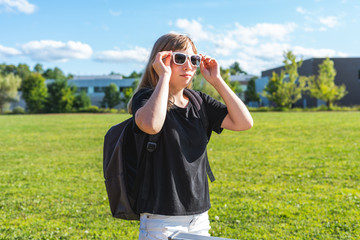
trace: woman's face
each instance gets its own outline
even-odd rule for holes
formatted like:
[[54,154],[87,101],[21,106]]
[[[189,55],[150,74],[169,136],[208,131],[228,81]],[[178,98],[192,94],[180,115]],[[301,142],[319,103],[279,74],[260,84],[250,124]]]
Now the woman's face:
[[[171,59],[171,69],[172,71],[170,79],[170,88],[176,91],[179,90],[186,88],[191,82],[197,69],[197,67],[192,65],[189,58],[187,58],[185,63],[182,65],[178,65],[174,63],[173,59]],[[189,47],[185,50],[177,50],[172,52],[178,52],[183,53],[190,56],[195,54],[193,51],[191,46],[187,46]]]

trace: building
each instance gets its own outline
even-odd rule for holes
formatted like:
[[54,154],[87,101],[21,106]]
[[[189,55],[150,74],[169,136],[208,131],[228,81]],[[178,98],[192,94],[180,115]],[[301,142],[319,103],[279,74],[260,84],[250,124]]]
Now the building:
[[[88,76],[76,76],[72,79],[68,80],[68,83],[77,86],[77,92],[84,91],[89,96],[91,100],[91,104],[95,106],[101,107],[101,103],[104,96],[104,92],[106,87],[113,83],[118,87],[119,91],[122,91],[123,89],[131,87],[133,83],[136,79],[133,78],[129,79],[124,79],[119,75],[92,75]],[[124,107],[120,105],[115,108]]]
[[[360,58],[330,58],[334,63],[334,67],[337,73],[335,79],[335,84],[339,86],[340,85],[345,84],[348,93],[340,100],[335,103],[340,106],[349,106],[360,105]],[[312,58],[310,59],[304,60],[302,66],[298,70],[299,76],[305,76],[318,75],[318,67],[326,58]],[[259,89],[259,93],[261,93],[265,87],[264,82],[269,80],[274,72],[279,74],[284,67],[283,66],[263,71],[262,72],[262,77],[256,81],[256,85],[261,82]],[[323,101],[313,98],[309,96],[302,96],[304,97],[295,104],[296,107],[316,107],[325,104]]]
[[240,84],[242,91],[239,96],[242,100],[245,100],[245,92],[247,89],[248,82],[254,77],[257,77],[254,75],[238,74],[240,75],[230,75],[230,81],[233,82],[238,82]]

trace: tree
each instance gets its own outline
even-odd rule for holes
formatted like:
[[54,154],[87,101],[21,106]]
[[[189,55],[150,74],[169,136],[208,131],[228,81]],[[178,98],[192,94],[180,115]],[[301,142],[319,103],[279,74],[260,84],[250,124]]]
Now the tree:
[[214,87],[210,86],[212,85],[206,81],[202,75],[199,68],[198,68],[195,76],[194,77],[192,84],[192,88],[195,90],[200,91],[220,101],[222,100],[221,97]]
[[17,69],[17,75],[23,80],[30,76],[31,75],[31,71],[28,65],[26,64],[18,64]]
[[239,63],[237,62],[233,63],[230,67],[230,74],[232,75],[236,75],[243,74],[247,75],[247,72],[246,72],[241,68]]
[[43,68],[42,64],[38,64],[40,63],[36,64],[34,68],[34,72],[41,74],[43,74],[44,71]]
[[49,68],[42,73],[44,74],[42,74],[45,79],[55,79],[54,77],[53,70]]
[[67,79],[65,75],[61,69],[57,67],[55,67],[53,73],[54,77],[53,79],[59,80],[63,80]]
[[18,66],[12,65],[8,65],[4,63],[5,64],[0,64],[0,74],[4,75],[4,76],[12,73],[13,74],[19,76],[22,80],[28,77],[31,73],[31,71],[28,65],[26,64],[18,64]]
[[129,78],[135,78],[136,79],[141,78],[142,74],[142,72],[136,73],[138,72],[134,71],[128,76],[123,76],[124,79]]
[[68,79],[69,80],[74,78],[74,75],[70,73],[68,73],[68,76],[67,74],[66,79]]
[[260,101],[260,97],[258,93],[256,91],[256,85],[255,81],[257,78],[258,77],[254,77],[250,79],[247,86],[247,90],[245,92],[245,102],[248,103],[252,101],[254,102],[258,102]]
[[296,62],[296,56],[290,51],[284,53],[284,59],[283,63],[285,64],[284,69],[286,70],[281,70],[280,74],[273,72],[273,75],[269,82],[265,88],[263,94],[266,97],[271,101],[275,102],[278,106],[291,108],[294,103],[301,99],[305,84],[305,79],[301,77],[299,79],[298,69],[302,64],[302,60]]
[[54,69],[50,69],[50,68],[46,70],[43,74],[43,76],[47,79],[62,80],[66,80],[67,78],[64,74],[60,68],[56,67]]
[[122,74],[114,72],[113,70],[109,75],[122,75]]
[[15,76],[13,73],[6,75],[1,75],[0,73],[0,113],[4,113],[3,112],[9,103],[16,101],[18,101],[18,89],[21,83],[21,80],[19,76]]
[[128,103],[132,96],[134,92],[134,89],[131,87],[128,88],[126,88],[122,90],[122,93],[120,98],[120,102],[123,102],[125,105],[126,107]]
[[344,84],[340,86],[335,85],[335,81],[336,71],[334,67],[334,62],[328,58],[327,58],[319,65],[318,76],[311,76],[306,79],[307,86],[306,88],[309,92],[311,96],[322,100],[326,102],[328,109],[332,108],[334,101],[339,100],[347,94],[346,88]]
[[104,107],[113,108],[120,103],[120,93],[116,84],[112,83],[107,87],[105,89],[105,94],[102,101],[102,106]]
[[239,82],[237,81],[230,81],[230,69],[223,69],[221,66],[220,68],[220,73],[222,78],[225,82],[231,89],[234,92],[238,95],[240,95],[243,91],[241,86]]
[[17,67],[14,65],[8,65],[4,63],[5,64],[1,64],[0,67],[0,74],[4,75],[4,76],[13,73],[11,74],[17,75]]
[[47,96],[47,89],[45,83],[45,78],[39,73],[31,73],[28,77],[24,79],[21,86],[22,96],[26,103],[26,106],[29,112],[34,113],[44,112]]
[[133,94],[139,83],[139,80],[135,80],[132,84],[132,86],[128,88],[123,89],[122,92],[120,99],[120,102],[123,102],[125,105],[126,106],[130,100],[133,95]]
[[76,109],[87,108],[91,105],[91,100],[89,96],[87,95],[85,91],[82,91],[76,95],[74,101],[73,107]]
[[47,107],[47,111],[56,113],[69,112],[72,110],[75,98],[75,94],[76,88],[68,85],[67,80],[56,80],[49,84],[48,85],[48,92]]

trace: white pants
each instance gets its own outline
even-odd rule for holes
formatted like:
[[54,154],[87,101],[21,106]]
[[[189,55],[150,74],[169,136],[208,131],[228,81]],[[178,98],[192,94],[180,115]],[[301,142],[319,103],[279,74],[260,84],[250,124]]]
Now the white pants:
[[140,223],[139,240],[167,240],[174,232],[178,231],[182,231],[187,233],[191,233],[206,236],[210,236],[209,232],[210,226],[208,211],[200,214],[185,216],[170,216],[160,215],[145,213],[141,214],[140,219]]

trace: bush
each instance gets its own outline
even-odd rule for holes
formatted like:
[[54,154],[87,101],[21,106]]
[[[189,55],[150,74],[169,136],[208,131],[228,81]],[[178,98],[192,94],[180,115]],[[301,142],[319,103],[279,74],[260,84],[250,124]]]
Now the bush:
[[111,109],[107,108],[106,109],[104,108],[100,108],[96,106],[90,106],[86,108],[80,108],[79,110],[75,110],[75,112],[90,113],[121,113],[121,110],[116,109],[112,108]]
[[79,112],[87,112],[96,113],[100,112],[100,108],[96,106],[90,105],[92,106],[90,106],[86,108],[81,108],[80,107]]
[[24,108],[23,108],[19,106],[18,106],[16,107],[12,110],[13,115],[14,114],[24,114],[25,112]]
[[311,112],[330,111],[360,111],[360,106],[345,107],[341,106],[333,106],[332,108],[328,109],[328,107],[324,105],[322,105],[318,107],[308,108],[290,108],[292,109],[281,107],[260,107],[256,108],[252,107],[248,107],[248,110],[252,112],[271,112],[269,111],[276,112]]
[[76,109],[80,109],[85,108],[85,109],[91,106],[91,100],[89,96],[83,91],[81,92],[75,96],[75,98],[73,106]]
[[256,107],[258,108],[254,107],[248,107],[249,111],[254,112],[265,112],[272,111],[271,108],[267,107]]

